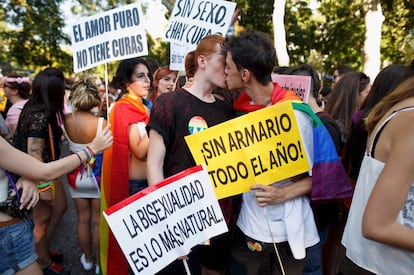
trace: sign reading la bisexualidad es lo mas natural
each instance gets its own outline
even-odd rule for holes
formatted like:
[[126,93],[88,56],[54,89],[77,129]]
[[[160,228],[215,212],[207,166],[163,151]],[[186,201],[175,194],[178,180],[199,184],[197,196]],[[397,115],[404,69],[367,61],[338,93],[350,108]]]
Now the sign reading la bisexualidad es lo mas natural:
[[133,195],[104,211],[104,215],[132,270],[136,274],[153,274],[181,256],[187,255],[192,247],[220,234],[227,232],[227,226],[208,176],[207,172],[203,166],[195,166],[164,180],[156,185],[147,188],[140,192]]

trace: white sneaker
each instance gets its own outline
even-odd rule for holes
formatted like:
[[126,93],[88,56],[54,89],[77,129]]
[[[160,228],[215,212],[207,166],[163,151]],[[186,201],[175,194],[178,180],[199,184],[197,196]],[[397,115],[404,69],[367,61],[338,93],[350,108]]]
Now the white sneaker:
[[84,270],[91,270],[93,267],[93,262],[87,262],[85,256],[85,254],[83,253],[80,258],[80,261]]
[[99,275],[100,274],[100,270],[99,265],[96,265],[95,272],[96,275]]

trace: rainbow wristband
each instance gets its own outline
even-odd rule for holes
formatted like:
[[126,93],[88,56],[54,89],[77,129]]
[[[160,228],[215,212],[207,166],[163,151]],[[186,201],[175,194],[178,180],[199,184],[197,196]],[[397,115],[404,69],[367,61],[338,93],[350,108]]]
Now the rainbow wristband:
[[44,192],[52,188],[52,186],[50,185],[42,189],[38,189],[38,192]]
[[43,183],[39,183],[37,186],[38,189],[41,189],[51,186],[52,182],[50,181]]
[[86,148],[89,152],[91,155],[91,157],[94,157],[96,155],[94,151],[88,146],[86,146]]
[[85,147],[84,149],[83,147],[82,152],[84,152],[87,158],[87,160],[85,161],[89,162],[92,157],[91,153],[89,153],[89,152]]

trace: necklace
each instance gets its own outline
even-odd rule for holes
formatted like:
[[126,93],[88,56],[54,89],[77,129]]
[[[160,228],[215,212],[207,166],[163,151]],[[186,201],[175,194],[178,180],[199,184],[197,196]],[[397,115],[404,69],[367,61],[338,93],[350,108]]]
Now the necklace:
[[271,104],[271,98],[270,98],[267,100],[262,104],[256,103],[252,100],[250,101],[250,105],[255,105],[270,106]]
[[268,101],[267,99],[263,105],[266,106],[270,106],[271,104],[271,98],[268,99]]

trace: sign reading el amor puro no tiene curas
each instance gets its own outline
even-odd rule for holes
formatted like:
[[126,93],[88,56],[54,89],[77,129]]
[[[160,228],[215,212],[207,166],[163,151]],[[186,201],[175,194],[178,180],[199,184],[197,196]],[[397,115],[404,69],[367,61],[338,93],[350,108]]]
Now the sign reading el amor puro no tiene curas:
[[80,72],[111,61],[119,60],[139,56],[143,56],[148,54],[146,35],[144,24],[144,19],[141,7],[141,2],[139,2],[114,9],[85,18],[76,23],[71,26],[72,47],[74,67],[74,72]]

